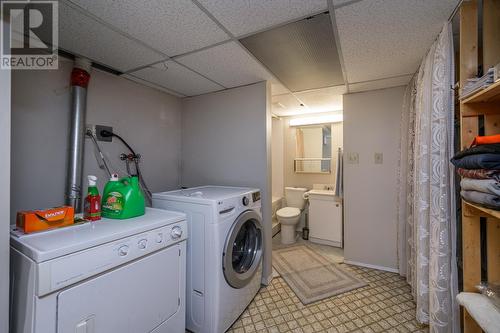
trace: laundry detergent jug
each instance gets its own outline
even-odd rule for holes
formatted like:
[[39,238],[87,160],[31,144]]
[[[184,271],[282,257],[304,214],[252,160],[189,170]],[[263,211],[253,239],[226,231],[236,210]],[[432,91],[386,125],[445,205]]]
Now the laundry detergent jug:
[[101,209],[102,216],[106,218],[119,219],[125,219],[140,216],[145,214],[145,199],[139,185],[139,180],[137,176],[125,177],[118,180],[118,175],[114,174],[105,186],[103,193]]

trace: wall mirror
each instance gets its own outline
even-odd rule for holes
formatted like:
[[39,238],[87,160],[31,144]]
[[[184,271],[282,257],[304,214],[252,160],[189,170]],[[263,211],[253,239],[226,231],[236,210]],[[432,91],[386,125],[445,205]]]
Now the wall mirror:
[[294,171],[297,173],[331,173],[332,143],[331,124],[325,125],[303,126],[296,127],[296,151],[294,163]]

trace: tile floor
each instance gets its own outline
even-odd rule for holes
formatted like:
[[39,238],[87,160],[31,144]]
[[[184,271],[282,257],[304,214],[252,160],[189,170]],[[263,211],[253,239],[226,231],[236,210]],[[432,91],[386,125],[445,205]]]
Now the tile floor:
[[232,333],[273,332],[331,332],[335,333],[346,332],[428,332],[427,328],[418,324],[415,319],[415,305],[412,299],[409,285],[398,274],[344,264],[340,264],[346,269],[356,274],[368,283],[368,286],[304,306],[281,277],[275,277],[269,286],[262,288],[247,309],[228,331]]

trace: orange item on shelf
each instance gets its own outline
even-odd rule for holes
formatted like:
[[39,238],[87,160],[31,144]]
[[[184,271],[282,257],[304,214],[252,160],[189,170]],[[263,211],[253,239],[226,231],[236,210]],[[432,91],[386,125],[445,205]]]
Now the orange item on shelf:
[[17,212],[16,227],[26,233],[28,233],[46,230],[70,225],[74,223],[74,208],[70,206],[63,206],[42,210],[24,211]]
[[482,145],[491,144],[500,143],[500,134],[496,134],[498,135],[482,136],[476,136],[473,141],[471,145],[472,146]]

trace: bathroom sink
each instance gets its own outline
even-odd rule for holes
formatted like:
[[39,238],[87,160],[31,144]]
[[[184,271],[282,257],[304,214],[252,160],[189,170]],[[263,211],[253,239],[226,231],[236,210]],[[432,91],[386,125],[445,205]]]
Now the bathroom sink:
[[332,190],[318,189],[313,189],[307,192],[308,197],[309,196],[322,196],[333,197],[331,198],[335,201],[342,201],[342,198],[339,197],[334,194],[336,193]]
[[335,192],[332,190],[327,190],[313,189],[307,192],[310,194],[315,195],[320,195],[335,196]]

